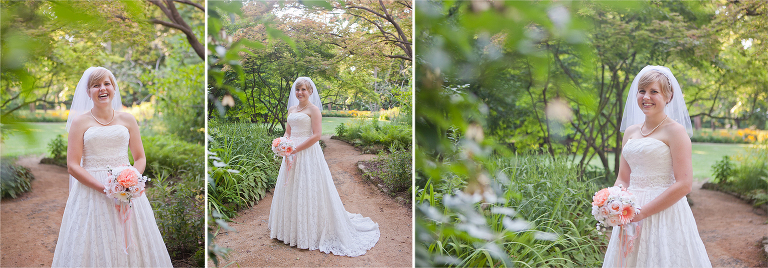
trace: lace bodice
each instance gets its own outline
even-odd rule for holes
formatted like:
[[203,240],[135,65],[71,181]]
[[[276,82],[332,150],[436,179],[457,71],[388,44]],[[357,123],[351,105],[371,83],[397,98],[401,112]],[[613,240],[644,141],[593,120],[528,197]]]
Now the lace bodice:
[[311,122],[311,117],[304,113],[299,112],[295,112],[288,115],[287,120],[288,123],[291,127],[291,137],[308,137],[312,135]]
[[672,162],[670,148],[662,141],[652,138],[643,138],[639,139],[629,139],[621,152],[631,168],[630,181],[630,187],[635,188],[666,188],[672,185],[675,181],[673,174]]
[[130,135],[128,130],[125,126],[119,125],[92,127],[86,130],[83,136],[84,143],[83,147],[82,166],[87,169],[99,169],[104,168],[108,165],[115,167],[116,166],[126,165],[130,164],[128,154],[128,147]]

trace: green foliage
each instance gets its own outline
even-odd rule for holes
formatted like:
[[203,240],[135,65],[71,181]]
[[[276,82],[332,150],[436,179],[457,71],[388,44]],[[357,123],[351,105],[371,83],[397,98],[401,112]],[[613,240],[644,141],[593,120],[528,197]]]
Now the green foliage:
[[160,176],[166,171],[170,170],[169,175],[173,180],[185,180],[189,176],[201,178],[205,167],[203,163],[204,146],[187,142],[172,135],[157,135],[155,136],[142,136],[142,140],[147,160],[147,167],[145,173],[148,177],[153,178]]
[[64,135],[59,134],[52,140],[48,143],[48,147],[50,154],[51,155],[53,159],[66,159],[67,147],[67,143],[64,138]]
[[382,179],[386,187],[393,193],[408,191],[412,184],[412,155],[410,150],[403,149],[402,146],[396,143],[389,149],[390,153],[379,152],[377,159],[383,163],[381,170],[375,171],[373,175]]
[[[434,239],[427,245],[428,253],[444,257],[435,259],[450,260],[447,264],[464,267],[470,266],[581,267],[598,267],[603,259],[602,249],[608,238],[598,234],[594,227],[596,222],[591,215],[591,196],[602,187],[595,183],[593,178],[578,177],[579,169],[560,158],[554,160],[540,156],[518,156],[505,158],[493,158],[487,167],[503,171],[497,175],[499,188],[495,189],[500,198],[495,202],[458,205],[456,199],[467,198],[479,200],[480,196],[472,197],[450,190],[440,193],[433,192],[435,185],[431,182],[417,192],[417,205],[425,211],[433,210],[425,215],[432,220],[425,223],[425,228]],[[465,226],[475,223],[483,228],[475,231],[468,231]],[[484,240],[498,241],[498,247],[482,242]],[[509,263],[504,263],[502,256],[510,256]],[[423,209],[429,204],[432,209]],[[479,217],[470,220],[469,216]],[[443,196],[442,202],[438,197]]]
[[201,184],[201,173],[196,173],[197,178],[176,182],[168,180],[168,173],[164,172],[151,179],[153,187],[147,188],[147,195],[151,202],[157,224],[169,253],[174,260],[188,260],[197,267],[204,267],[204,255],[200,253],[204,251],[202,244],[204,240],[202,230],[205,223],[203,215],[204,211],[203,200],[205,191]]
[[9,163],[11,159],[3,159],[0,163],[0,198],[15,198],[20,194],[31,190],[31,182],[34,178],[29,169],[22,166]]
[[712,166],[713,174],[713,183],[723,183],[727,182],[732,175],[733,171],[733,164],[730,160],[730,156],[725,155],[722,160],[716,162],[716,164]]
[[336,126],[338,127],[335,128],[335,132],[337,136],[345,136],[345,135],[347,131],[344,123],[342,123]]
[[208,158],[209,174],[208,204],[209,208],[221,212],[225,218],[234,217],[238,210],[252,206],[264,197],[267,191],[274,186],[279,168],[280,162],[271,151],[271,141],[277,134],[269,132],[268,127],[262,124],[240,123],[218,123],[214,121],[209,121],[209,150],[212,155]]
[[344,127],[344,134],[340,135],[337,127],[337,136],[341,139],[346,141],[358,147],[366,148],[376,146],[383,148],[392,148],[396,144],[400,144],[406,149],[410,149],[412,134],[411,125],[406,125],[394,124],[380,121],[376,118],[368,120],[362,119],[355,120],[348,125]]

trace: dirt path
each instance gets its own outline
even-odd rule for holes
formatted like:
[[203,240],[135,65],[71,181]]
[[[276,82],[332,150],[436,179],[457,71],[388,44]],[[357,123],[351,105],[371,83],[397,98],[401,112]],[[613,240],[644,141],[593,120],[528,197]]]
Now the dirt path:
[[0,266],[7,267],[50,267],[51,265],[61,222],[68,195],[68,174],[67,169],[59,166],[38,164],[42,157],[19,158],[18,164],[29,168],[35,177],[31,185],[32,190],[14,199],[3,199],[0,203],[0,222],[0,237],[2,257],[0,259]]
[[721,192],[701,189],[702,182],[694,182],[691,198],[694,203],[692,209],[700,235],[704,243],[711,262],[714,267],[764,267],[768,266],[762,251],[761,241],[763,236],[768,236],[768,227],[766,223],[768,217],[758,215],[753,212],[752,206],[737,198]]
[[353,213],[359,213],[379,224],[381,236],[377,244],[363,256],[352,258],[323,253],[317,250],[311,251],[289,246],[278,240],[270,239],[267,225],[272,198],[271,193],[252,208],[240,212],[231,225],[237,232],[222,233],[216,239],[216,244],[233,249],[228,262],[234,261],[241,266],[278,266],[301,267],[315,266],[332,267],[380,267],[384,266],[395,267],[412,267],[412,212],[381,192],[374,186],[363,181],[356,166],[357,161],[373,159],[376,155],[362,155],[351,146],[346,143],[323,136],[322,140],[327,144],[324,154],[332,174],[334,182],[346,210]]

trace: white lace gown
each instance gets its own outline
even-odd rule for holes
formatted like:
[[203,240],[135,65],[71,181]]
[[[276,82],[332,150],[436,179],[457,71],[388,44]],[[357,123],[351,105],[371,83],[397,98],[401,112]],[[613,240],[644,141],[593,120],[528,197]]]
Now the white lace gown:
[[[363,255],[376,244],[380,236],[378,224],[359,214],[353,214],[346,211],[341,201],[319,143],[315,143],[308,148],[297,153],[293,167],[288,172],[285,160],[281,165],[271,206],[269,218],[270,237],[280,240],[287,244],[303,249],[316,250],[337,255],[353,257]],[[291,128],[291,140],[297,145],[302,143],[312,134],[310,117],[303,113],[292,113],[286,118]]]
[[[694,217],[685,197],[668,208],[644,219],[641,232],[633,248],[628,254],[625,260],[625,267],[694,267],[703,268],[712,266],[703,243],[699,235]],[[629,191],[635,195],[641,207],[657,197],[675,182],[673,171],[670,149],[664,142],[653,138],[629,139],[621,152],[631,168]],[[603,267],[621,267],[619,260],[619,227],[614,227],[604,260]]]
[[[132,244],[125,253],[123,231],[113,199],[106,196],[104,192],[93,189],[75,181],[71,188],[65,209],[54,255],[52,267],[172,267],[170,257],[158,228],[149,202],[145,194],[134,200],[131,219],[131,234]],[[106,168],[107,164],[114,167],[129,164],[128,151],[129,133],[127,128],[121,125],[112,125],[103,127],[91,127],[84,134],[82,166],[97,179],[105,182],[107,174]]]

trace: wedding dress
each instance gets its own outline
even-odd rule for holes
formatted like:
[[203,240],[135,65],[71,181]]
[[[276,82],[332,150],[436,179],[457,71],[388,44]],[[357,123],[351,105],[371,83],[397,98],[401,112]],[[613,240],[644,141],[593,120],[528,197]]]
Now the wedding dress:
[[[643,219],[640,235],[634,242],[632,249],[626,256],[625,265],[621,265],[619,257],[620,252],[619,227],[614,227],[602,267],[712,267],[703,243],[699,235],[694,217],[685,196],[669,208]],[[662,141],[649,137],[638,139],[629,139],[623,149],[623,156],[628,163],[631,170],[629,191],[635,195],[638,203],[641,207],[657,197],[675,182],[673,172],[670,148]]]
[[[376,244],[380,236],[379,226],[369,218],[350,213],[345,210],[335,186],[329,169],[319,143],[315,143],[308,148],[296,153],[294,165],[288,170],[284,160],[280,168],[269,216],[270,237],[280,240],[287,244],[303,249],[316,250],[337,255],[353,257],[363,255]],[[291,138],[295,145],[299,145],[312,135],[310,115],[298,112],[288,114],[287,120],[291,128]]]
[[[106,196],[104,192],[92,189],[78,182],[74,182],[67,201],[55,250],[52,267],[173,267],[170,258],[156,223],[149,201],[145,194],[133,201],[132,214],[130,218],[130,237],[132,241],[125,254],[124,232],[113,199]],[[129,134],[128,129],[121,125],[90,127],[84,134],[82,165],[93,177],[104,182],[107,176],[106,165],[115,167],[129,164],[128,152]]]

